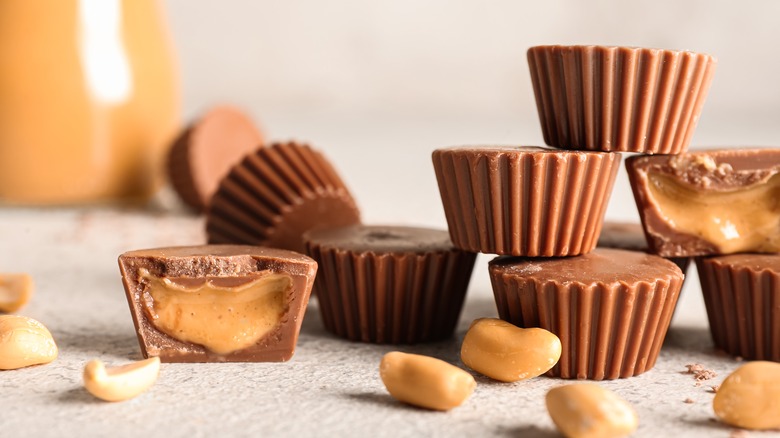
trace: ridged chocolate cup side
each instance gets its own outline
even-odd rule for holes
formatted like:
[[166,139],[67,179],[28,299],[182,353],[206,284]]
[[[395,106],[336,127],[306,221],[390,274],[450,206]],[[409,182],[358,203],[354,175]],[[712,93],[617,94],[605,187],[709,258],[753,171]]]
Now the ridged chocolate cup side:
[[307,253],[318,262],[319,272],[315,288],[325,329],[338,336],[354,341],[385,344],[408,344],[444,340],[453,335],[463,304],[476,256],[475,254],[454,249],[447,251],[429,251],[417,253],[395,253],[347,250],[319,244],[308,240]]
[[[730,354],[749,360],[763,360],[780,361],[780,268],[780,255],[759,255],[745,254],[732,256],[701,258],[697,258],[696,262],[713,339],[716,346]],[[746,259],[751,258],[755,261],[744,263]]]
[[[673,315],[683,281],[683,275],[673,263],[656,256],[644,255],[653,259],[652,263],[663,264],[669,275],[640,281],[589,281],[584,272],[582,281],[539,280],[531,277],[527,268],[507,269],[501,263],[508,263],[505,257],[490,262],[490,276],[500,318],[520,327],[541,327],[557,335],[562,342],[562,354],[558,363],[546,374],[567,379],[588,379],[597,380],[625,378],[642,374],[654,366]],[[534,270],[533,264],[543,263],[544,259],[517,259],[517,267],[530,260],[530,269]],[[597,249],[594,254],[605,250]]]
[[227,106],[214,107],[191,124],[174,140],[167,157],[167,173],[174,190],[187,205],[200,212],[205,212],[219,181],[225,176],[232,166],[239,162],[243,156],[260,146],[263,141],[263,136],[250,119],[238,109]]
[[259,149],[245,157],[222,181],[212,200],[207,216],[206,229],[209,243],[228,243],[267,246],[291,250],[303,253],[305,249],[302,236],[307,230],[318,228],[330,228],[360,223],[360,213],[349,191],[333,167],[322,154],[305,145],[290,142],[273,144]]
[[548,145],[569,149],[674,154],[683,152],[687,149],[696,126],[715,71],[716,59],[710,55],[691,52],[641,48],[593,46],[538,46],[529,48],[527,55],[536,102],[545,141]]
[[451,238],[455,246],[466,251],[519,256],[570,256],[590,252],[596,245],[621,158],[619,154],[596,152],[573,152],[531,147],[472,147],[435,150],[432,157]]

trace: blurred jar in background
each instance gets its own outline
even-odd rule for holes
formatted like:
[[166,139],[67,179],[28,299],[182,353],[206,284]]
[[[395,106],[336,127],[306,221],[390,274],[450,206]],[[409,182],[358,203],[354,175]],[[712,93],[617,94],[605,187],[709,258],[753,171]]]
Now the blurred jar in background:
[[0,202],[21,204],[66,204],[148,198],[160,186],[166,149],[178,126],[179,96],[173,56],[160,6],[156,0],[0,0]]

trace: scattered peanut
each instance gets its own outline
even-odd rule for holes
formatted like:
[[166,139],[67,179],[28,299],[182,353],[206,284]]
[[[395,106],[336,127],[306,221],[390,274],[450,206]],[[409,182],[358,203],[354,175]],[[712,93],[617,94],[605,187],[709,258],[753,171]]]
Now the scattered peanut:
[[27,274],[0,274],[0,312],[7,313],[15,312],[24,306],[29,300],[32,294],[33,286],[32,278]]
[[714,398],[713,405],[716,416],[722,421],[727,424],[738,427],[757,430],[780,429],[780,363],[762,361],[748,362],[738,368],[724,380],[718,389]]
[[117,367],[107,369],[101,361],[97,359],[91,361],[85,366],[83,378],[85,387],[91,394],[100,399],[111,402],[127,400],[141,394],[152,386],[158,377],[160,366],[159,356]]
[[470,396],[476,386],[475,380],[468,372],[441,360],[426,356],[396,352],[389,352],[383,358],[380,365],[380,376],[390,394],[398,400],[412,405],[435,410],[448,410],[460,405]]
[[634,432],[638,426],[638,418],[636,412],[629,404],[614,393],[595,384],[585,383],[564,385],[551,389],[546,396],[546,403],[549,414],[561,433],[568,438],[606,438],[626,436]]
[[43,324],[31,318],[15,315],[0,315],[0,369],[5,370],[16,369],[33,365],[49,363],[57,358],[58,350],[50,332]]
[[465,336],[461,350],[461,358],[466,366],[484,375],[499,381],[512,382],[539,376],[553,367],[561,357],[561,342],[555,334],[540,328],[523,329],[499,319],[488,318],[474,320]]

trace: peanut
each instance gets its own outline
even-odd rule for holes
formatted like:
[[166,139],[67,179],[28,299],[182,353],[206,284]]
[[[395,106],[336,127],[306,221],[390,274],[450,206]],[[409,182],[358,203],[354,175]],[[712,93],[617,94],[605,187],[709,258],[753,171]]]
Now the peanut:
[[155,382],[159,374],[160,364],[159,357],[153,357],[148,359],[117,367],[107,369],[101,361],[97,359],[90,361],[85,367],[83,375],[85,389],[97,398],[110,402],[127,400],[136,396],[149,389]]
[[546,403],[548,411],[553,421],[561,433],[569,438],[605,438],[626,436],[634,432],[638,426],[638,418],[636,413],[630,405],[614,393],[595,384],[585,383],[565,385],[551,389],[546,396]]
[[25,305],[29,300],[32,294],[33,286],[32,278],[27,274],[0,274],[0,312],[7,313],[12,313],[17,311]]
[[561,357],[561,342],[555,334],[540,328],[523,329],[499,319],[488,318],[474,320],[465,336],[461,349],[461,358],[465,365],[478,372],[493,379],[505,382],[513,382],[539,376],[553,367]]
[[396,352],[389,352],[383,358],[380,365],[380,376],[390,395],[400,401],[413,405],[434,410],[448,410],[460,405],[470,396],[476,386],[476,381],[469,373],[455,366],[441,360],[426,356]]
[[0,315],[0,369],[5,370],[16,369],[33,365],[49,363],[57,358],[58,350],[50,332],[43,324],[31,318],[15,315]]
[[780,429],[780,363],[761,361],[754,361],[741,366],[728,376],[720,386],[713,401],[713,406],[716,416],[725,423],[741,428],[759,430]]

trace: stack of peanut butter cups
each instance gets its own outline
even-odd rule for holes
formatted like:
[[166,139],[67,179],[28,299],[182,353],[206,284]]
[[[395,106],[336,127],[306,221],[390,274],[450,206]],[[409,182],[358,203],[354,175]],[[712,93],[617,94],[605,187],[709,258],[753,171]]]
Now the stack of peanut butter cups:
[[562,341],[561,361],[547,374],[565,378],[611,379],[639,375],[654,366],[670,322],[684,278],[680,268],[664,258],[642,252],[596,248],[603,221],[621,159],[620,152],[677,154],[686,151],[714,72],[714,58],[696,53],[636,48],[587,46],[541,46],[528,49],[528,60],[545,142],[554,148],[519,146],[481,146],[440,149],[433,152],[433,161],[452,241],[461,250],[500,255],[488,264],[499,317],[521,327],[540,327],[555,333]]

